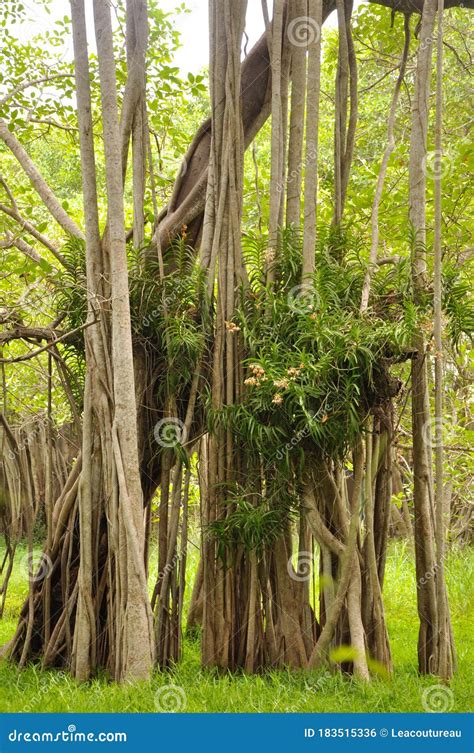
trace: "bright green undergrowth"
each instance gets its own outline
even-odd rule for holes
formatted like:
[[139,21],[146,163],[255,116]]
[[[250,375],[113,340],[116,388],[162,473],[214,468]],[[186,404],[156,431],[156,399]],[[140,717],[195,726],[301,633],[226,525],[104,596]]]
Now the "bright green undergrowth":
[[[84,684],[78,684],[65,674],[30,666],[20,672],[8,662],[0,663],[0,712],[156,712],[156,699],[166,698],[168,693],[159,690],[167,684],[178,687],[169,689],[171,696],[178,699],[180,710],[190,712],[423,712],[422,695],[427,686],[438,683],[435,678],[422,678],[417,674],[416,649],[418,623],[416,609],[413,553],[405,542],[394,542],[390,545],[384,591],[386,610],[394,663],[394,676],[390,680],[375,678],[368,686],[339,674],[286,671],[270,671],[258,676],[222,674],[199,668],[199,639],[186,638],[184,659],[175,669],[167,673],[156,672],[150,682],[120,686],[110,683],[103,677]],[[446,564],[447,578],[458,657],[458,671],[451,684],[454,712],[468,711],[472,707],[473,685],[472,669],[474,656],[472,641],[473,590],[472,586],[473,564],[472,550],[456,548],[449,554]],[[25,578],[16,566],[12,579],[4,618],[0,622],[0,643],[7,642],[14,630],[17,616],[27,589]],[[192,557],[190,571],[196,571],[196,557]]]

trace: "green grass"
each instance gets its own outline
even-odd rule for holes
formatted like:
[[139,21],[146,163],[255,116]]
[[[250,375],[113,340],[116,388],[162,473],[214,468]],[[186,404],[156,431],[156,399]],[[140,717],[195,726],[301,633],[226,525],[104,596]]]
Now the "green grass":
[[[42,670],[36,665],[19,672],[16,667],[5,661],[0,664],[0,711],[5,712],[152,712],[172,708],[165,703],[176,698],[179,710],[193,712],[423,712],[422,693],[429,686],[437,683],[436,678],[422,678],[418,675],[416,662],[417,622],[413,557],[409,547],[401,541],[390,545],[385,584],[385,603],[394,663],[393,677],[389,680],[377,678],[367,685],[340,675],[321,672],[270,671],[259,676],[221,674],[201,669],[199,663],[199,642],[186,639],[184,660],[174,670],[167,673],[156,672],[150,682],[118,686],[101,677],[85,684],[78,684],[64,673]],[[458,656],[458,671],[451,684],[454,712],[468,711],[472,707],[473,681],[470,669],[473,665],[472,632],[473,597],[472,584],[473,557],[469,549],[456,549],[447,557],[446,570]],[[0,623],[0,644],[6,642],[13,633],[18,613],[27,589],[27,583],[17,567],[11,581],[5,617]]]

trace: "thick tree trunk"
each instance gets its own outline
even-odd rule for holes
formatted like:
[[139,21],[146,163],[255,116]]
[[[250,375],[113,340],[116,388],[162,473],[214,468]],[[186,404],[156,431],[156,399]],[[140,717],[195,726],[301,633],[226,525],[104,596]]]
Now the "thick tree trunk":
[[[21,660],[43,654],[44,662],[67,664],[79,679],[86,679],[99,667],[104,667],[118,680],[148,677],[153,661],[152,620],[146,582],[142,491],[139,468],[137,422],[129,302],[122,181],[121,142],[118,118],[110,10],[105,0],[95,0],[94,9],[101,86],[108,208],[108,233],[102,245],[99,230],[86,32],[83,0],[71,0],[86,228],[86,257],[89,317],[93,325],[86,330],[86,381],[84,407],[83,455],[73,470],[53,512],[49,534],[52,566],[51,579],[31,592],[29,609],[24,608],[11,651]],[[48,618],[48,630],[44,631],[40,625]],[[49,622],[49,611],[55,615],[54,625]]]
[[[237,402],[241,393],[240,350],[237,337],[228,326],[235,313],[235,290],[244,281],[242,254],[240,243],[240,221],[242,198],[244,143],[240,97],[241,79],[240,49],[245,20],[246,0],[231,3],[226,1],[222,7],[214,0],[210,6],[210,29],[211,51],[210,70],[213,132],[211,145],[210,180],[206,205],[205,229],[201,259],[208,267],[209,291],[214,287],[214,276],[217,270],[216,328],[213,355],[212,384],[212,405],[216,412]],[[206,538],[203,545],[204,571],[202,661],[205,666],[234,667],[237,653],[234,639],[239,638],[235,623],[238,606],[235,602],[235,573],[229,552],[220,558],[215,540]],[[206,482],[207,495],[203,502],[203,523],[205,527],[226,515],[225,503],[232,484],[238,477],[240,463],[233,445],[231,431],[220,424],[209,438],[208,478]]]

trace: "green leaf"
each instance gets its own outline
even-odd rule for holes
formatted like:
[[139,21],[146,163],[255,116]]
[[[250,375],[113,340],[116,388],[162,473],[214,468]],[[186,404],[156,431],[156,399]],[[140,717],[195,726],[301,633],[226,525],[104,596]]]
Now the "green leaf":
[[341,645],[331,650],[329,656],[331,661],[338,663],[351,662],[358,658],[359,654],[358,650],[354,647],[350,645]]

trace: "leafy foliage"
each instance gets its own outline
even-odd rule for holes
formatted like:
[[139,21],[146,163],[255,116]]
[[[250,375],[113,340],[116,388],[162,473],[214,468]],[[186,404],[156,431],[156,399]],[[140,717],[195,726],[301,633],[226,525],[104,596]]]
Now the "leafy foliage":
[[446,260],[443,266],[443,307],[446,318],[447,331],[453,343],[458,347],[464,335],[472,340],[474,332],[474,298],[472,292],[472,263],[461,265]]
[[[274,261],[276,282],[273,288],[266,287],[264,270],[269,251],[265,237],[249,233],[244,236],[244,252],[251,286],[241,289],[240,304],[234,323],[243,341],[246,368],[245,393],[240,402],[217,411],[207,406],[208,428],[212,433],[220,424],[232,432],[236,447],[245,448],[245,455],[258,470],[234,489],[228,490],[225,515],[211,528],[221,545],[257,548],[269,543],[282,530],[300,504],[298,494],[293,491],[300,468],[311,456],[349,462],[349,452],[364,429],[367,416],[396,395],[402,384],[390,372],[390,365],[410,359],[414,332],[420,326],[432,328],[432,295],[429,291],[418,307],[413,301],[409,260],[402,259],[377,268],[373,273],[369,311],[360,314],[360,301],[365,272],[363,243],[352,227],[338,229],[321,225],[318,231],[314,277],[301,285],[302,238],[292,228],[281,231],[277,255]],[[465,277],[455,266],[445,266],[445,311],[453,341],[472,329],[472,305],[468,301],[468,285]],[[251,492],[262,484],[262,474],[264,478],[261,496]]]
[[168,387],[173,394],[179,393],[180,389],[187,384],[193,373],[198,359],[204,348],[206,339],[205,335],[206,307],[202,305],[204,298],[204,273],[197,261],[194,251],[186,243],[185,238],[181,237],[173,243],[170,251],[173,255],[174,269],[163,279],[161,279],[158,258],[154,259],[150,250],[138,254],[132,251],[129,277],[130,281],[130,298],[133,332],[160,357],[167,359],[167,372]]
[[[279,254],[275,263],[277,281],[274,289],[266,289],[257,274],[252,274],[252,288],[249,293],[242,292],[241,305],[236,319],[248,353],[245,397],[241,404],[224,410],[232,416],[232,427],[241,442],[263,456],[268,463],[309,451],[332,457],[342,457],[362,429],[364,419],[376,402],[388,398],[383,388],[388,360],[403,358],[416,324],[414,309],[398,299],[399,306],[392,305],[393,283],[402,279],[406,286],[408,271],[403,263],[391,275],[384,272],[378,277],[368,315],[358,313],[365,268],[360,264],[358,239],[352,234],[322,227],[319,232],[315,276],[307,285],[300,285],[301,238],[293,231],[282,231]],[[246,248],[249,252],[254,270],[261,251],[252,237]],[[301,441],[293,442],[296,435]]]
[[255,551],[260,554],[264,548],[270,547],[284,532],[288,522],[294,515],[299,503],[296,494],[291,495],[284,484],[272,484],[270,493],[263,495],[250,494],[241,486],[237,484],[230,491],[226,504],[230,510],[227,515],[209,525],[208,530],[208,535],[215,536],[219,544],[218,553],[221,558],[225,557],[226,550],[234,551],[238,546],[242,546],[248,551]]

